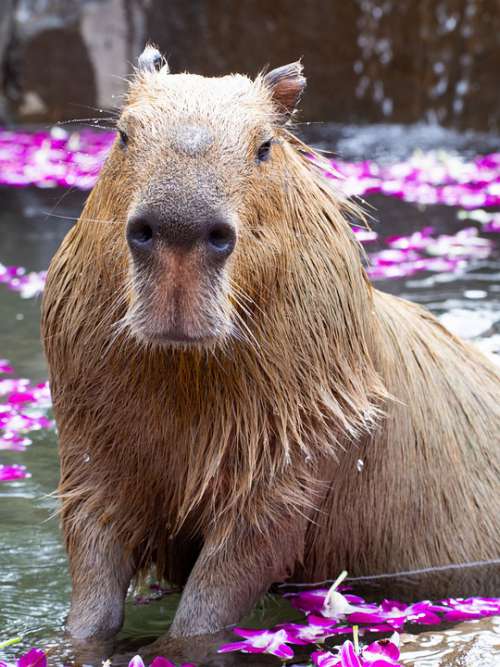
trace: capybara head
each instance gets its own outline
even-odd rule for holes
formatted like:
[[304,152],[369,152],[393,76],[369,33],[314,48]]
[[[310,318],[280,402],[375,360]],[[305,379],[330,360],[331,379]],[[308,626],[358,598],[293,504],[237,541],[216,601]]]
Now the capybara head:
[[270,283],[281,252],[279,227],[287,223],[274,213],[272,222],[266,210],[280,211],[277,201],[287,186],[288,173],[283,167],[281,132],[294,111],[305,84],[298,62],[274,70],[253,80],[239,74],[212,79],[190,74],[171,74],[167,64],[153,47],[147,47],[142,55],[118,123],[119,137],[112,159],[120,162],[120,178],[127,181],[126,239],[128,244],[131,285],[126,323],[135,336],[144,341],[166,344],[208,344],[243,334],[244,328],[238,321],[237,302],[243,309],[250,282]]

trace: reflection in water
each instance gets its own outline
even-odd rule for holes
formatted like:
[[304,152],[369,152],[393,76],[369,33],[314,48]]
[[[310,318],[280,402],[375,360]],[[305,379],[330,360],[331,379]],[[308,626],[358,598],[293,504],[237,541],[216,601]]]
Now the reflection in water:
[[447,666],[480,667],[494,667],[498,665],[500,650],[500,617],[494,617],[460,624],[448,630],[435,632],[430,631],[417,636],[402,635],[403,654],[407,663],[416,667],[443,667]]
[[[18,656],[23,647],[37,645],[48,649],[52,656],[52,664],[67,662],[73,650],[60,638],[70,591],[65,554],[60,543],[55,499],[50,495],[57,486],[58,468],[55,435],[35,431],[32,446],[22,453],[2,452],[2,463],[23,463],[32,472],[32,479],[0,486],[0,524],[3,538],[0,543],[0,639],[23,635],[23,644],[0,652],[0,658]],[[473,261],[466,273],[428,275],[379,283],[381,288],[428,306],[451,330],[473,340],[489,353],[500,351],[499,279],[500,261],[496,253],[487,258]],[[0,230],[2,241],[1,261],[40,271],[46,268],[53,252],[71,224],[60,218],[47,217],[43,212],[50,211],[61,194],[31,190],[3,191]],[[40,348],[38,330],[39,300],[26,300],[0,286],[0,356],[11,361],[20,375],[38,381],[45,379],[47,372]],[[466,595],[483,593],[487,584],[491,594],[500,595],[500,569],[498,564],[363,580],[351,583],[373,600],[392,594],[411,599],[418,598],[419,588],[425,588],[425,578],[446,577],[453,589]],[[422,666],[444,664],[490,664],[486,662],[446,663],[456,651],[486,651],[486,648],[464,646],[480,637],[499,655],[498,642],[500,631],[498,620],[487,620],[425,635],[405,647],[410,663]],[[450,207],[418,208],[406,203],[376,195],[369,199],[378,222],[374,226],[380,237],[403,235],[430,225],[440,234],[453,234],[472,223],[457,220],[456,210]],[[163,633],[174,612],[179,595],[173,594],[147,605],[134,605],[132,598],[128,601],[125,626],[114,651],[127,656]],[[270,627],[284,620],[299,620],[301,615],[279,596],[269,595],[246,623]],[[83,193],[67,192],[55,211],[62,216],[77,216],[84,198]],[[277,664],[273,658],[238,656],[233,664]],[[448,645],[454,642],[461,647],[452,651]]]

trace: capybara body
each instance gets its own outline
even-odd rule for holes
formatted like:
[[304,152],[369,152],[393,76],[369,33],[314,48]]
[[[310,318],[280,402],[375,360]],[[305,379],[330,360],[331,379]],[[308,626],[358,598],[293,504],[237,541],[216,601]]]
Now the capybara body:
[[69,630],[78,639],[106,637],[116,632],[122,624],[124,598],[131,579],[153,566],[166,579],[186,586],[170,632],[173,638],[212,632],[238,621],[273,583],[291,578],[313,581],[335,576],[344,568],[355,576],[498,558],[498,505],[499,381],[495,367],[478,350],[453,336],[422,308],[374,289],[365,276],[361,251],[346,219],[350,206],[332,190],[316,161],[286,127],[304,85],[298,63],[251,80],[240,75],[211,79],[186,74],[173,75],[152,48],[142,56],[118,125],[120,134],[80,218],[51,262],[43,304],[43,334],[60,442],[62,523],[73,583]]

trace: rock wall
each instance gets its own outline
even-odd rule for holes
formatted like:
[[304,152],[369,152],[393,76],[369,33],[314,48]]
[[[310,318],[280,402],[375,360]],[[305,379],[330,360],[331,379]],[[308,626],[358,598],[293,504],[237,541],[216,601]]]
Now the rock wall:
[[205,0],[0,0],[0,50],[1,80],[0,114],[12,121],[51,121],[96,116],[95,108],[118,107],[126,85],[124,80],[147,39],[154,41],[167,54],[172,71],[188,69],[205,75],[239,71],[255,74],[263,65],[278,66],[302,56],[310,85],[302,107],[305,119],[360,123],[429,121],[456,127],[498,131],[500,127],[500,94],[497,71],[500,60],[500,4],[498,0],[303,0],[299,3],[294,0]]

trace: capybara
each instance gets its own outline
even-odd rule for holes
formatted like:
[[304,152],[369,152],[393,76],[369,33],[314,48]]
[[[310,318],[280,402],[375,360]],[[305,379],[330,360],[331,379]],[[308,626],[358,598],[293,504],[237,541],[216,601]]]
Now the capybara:
[[365,274],[362,252],[348,221],[354,209],[325,179],[320,157],[293,135],[290,124],[305,83],[299,62],[250,78],[240,75],[207,78],[190,74],[172,74],[158,52],[149,46],[139,60],[117,126],[117,139],[80,218],[51,262],[43,304],[43,334],[60,443],[62,524],[73,584],[68,630],[76,639],[103,638],[116,634],[122,623],[124,600],[130,582],[155,566],[160,577],[185,586],[169,635],[174,638],[214,632],[239,620],[274,583],[288,579],[318,581],[347,569],[354,576],[490,559],[498,557],[500,393],[496,367],[475,348],[452,335],[425,309],[374,289]]

